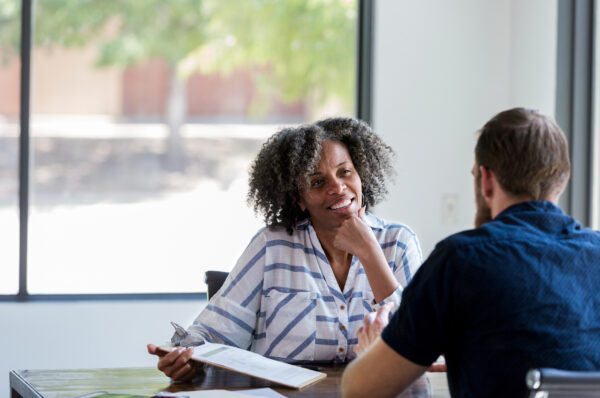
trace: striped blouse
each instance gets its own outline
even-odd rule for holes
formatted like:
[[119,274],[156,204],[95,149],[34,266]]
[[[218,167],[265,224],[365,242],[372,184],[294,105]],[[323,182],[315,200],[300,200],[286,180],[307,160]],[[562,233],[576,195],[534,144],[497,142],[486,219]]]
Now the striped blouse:
[[376,304],[363,265],[353,256],[345,287],[340,288],[311,223],[307,221],[301,222],[291,236],[282,228],[263,228],[251,241],[222,287],[188,329],[190,336],[186,339],[186,343],[199,338],[249,349],[265,356],[289,362],[302,361],[348,361],[355,356],[353,346],[357,344],[357,332],[364,316],[386,302],[394,302],[398,308],[403,290],[422,262],[421,252],[416,235],[405,225],[387,223],[367,212],[366,220],[380,244],[388,263],[399,283],[399,287],[388,297]]

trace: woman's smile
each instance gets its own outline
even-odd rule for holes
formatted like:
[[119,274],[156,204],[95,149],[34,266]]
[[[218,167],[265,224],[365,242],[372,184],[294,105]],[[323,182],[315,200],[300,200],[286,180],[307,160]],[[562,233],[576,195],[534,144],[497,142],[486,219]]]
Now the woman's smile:
[[336,211],[343,212],[350,209],[350,206],[355,202],[354,198],[342,198],[344,199],[338,201],[329,207],[330,210]]

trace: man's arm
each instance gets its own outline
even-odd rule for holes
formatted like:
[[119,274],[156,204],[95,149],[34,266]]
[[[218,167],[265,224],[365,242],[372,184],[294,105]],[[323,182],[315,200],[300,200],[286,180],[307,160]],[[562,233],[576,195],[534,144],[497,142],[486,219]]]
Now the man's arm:
[[406,388],[427,370],[426,366],[417,365],[400,355],[386,344],[381,338],[377,339],[370,348],[363,354],[348,365],[342,377],[342,396],[346,398],[359,397],[394,397]]

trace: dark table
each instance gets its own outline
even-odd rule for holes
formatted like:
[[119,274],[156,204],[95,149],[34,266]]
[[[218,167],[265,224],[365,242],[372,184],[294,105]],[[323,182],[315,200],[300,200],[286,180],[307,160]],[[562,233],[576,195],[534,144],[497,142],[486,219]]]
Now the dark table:
[[[340,397],[340,381],[344,366],[332,364],[323,367],[328,377],[301,390],[294,390],[248,376],[214,367],[207,367],[204,373],[189,383],[171,383],[171,380],[155,368],[76,369],[70,370],[28,370],[10,371],[11,398],[67,398],[76,397],[97,391],[134,394],[150,396],[160,391],[168,391],[172,392],[207,389],[221,389],[234,390],[269,387],[288,397]],[[416,381],[401,397],[450,397],[444,373],[429,373]]]

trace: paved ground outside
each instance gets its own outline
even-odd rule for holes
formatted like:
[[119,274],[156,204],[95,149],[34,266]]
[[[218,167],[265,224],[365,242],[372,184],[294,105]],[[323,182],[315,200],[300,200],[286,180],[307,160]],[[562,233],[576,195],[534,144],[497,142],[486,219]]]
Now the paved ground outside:
[[[101,119],[72,118],[70,122],[43,118],[32,121],[32,188],[29,228],[29,257],[28,276],[30,293],[87,293],[204,291],[203,272],[208,269],[230,270],[251,238],[263,224],[246,205],[248,165],[266,138],[279,129],[280,125],[197,124],[184,126],[182,130],[184,157],[181,170],[165,167],[166,127],[160,124],[120,124]],[[18,232],[17,195],[18,127],[13,123],[0,123],[0,238],[4,248],[0,253],[1,272],[0,293],[16,293],[18,274]]]

